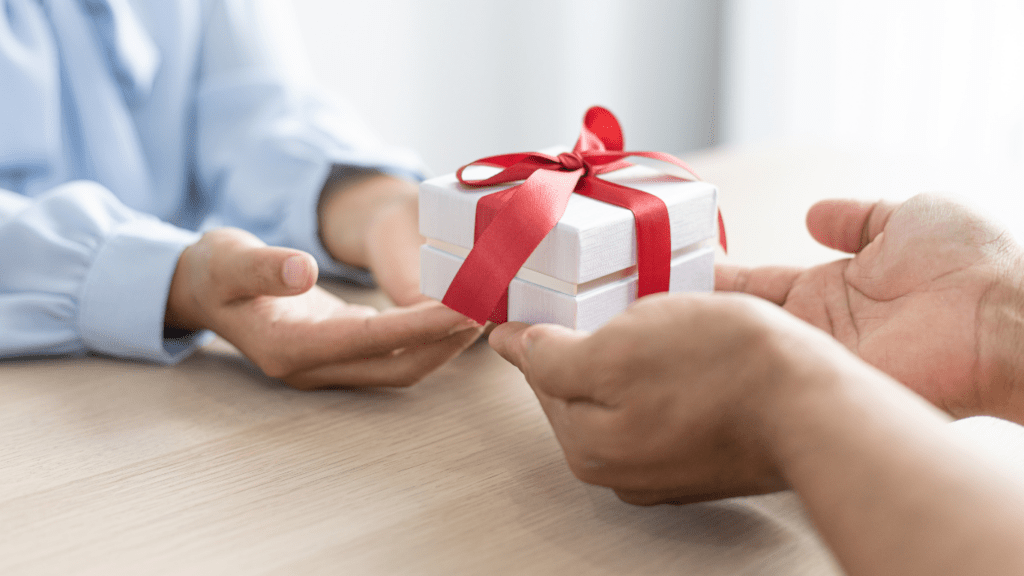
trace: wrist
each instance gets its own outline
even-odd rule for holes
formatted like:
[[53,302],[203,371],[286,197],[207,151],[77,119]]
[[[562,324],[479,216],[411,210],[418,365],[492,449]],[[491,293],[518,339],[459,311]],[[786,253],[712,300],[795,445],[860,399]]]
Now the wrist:
[[[786,471],[809,448],[808,443],[816,441],[816,437],[804,434],[822,415],[836,409],[835,399],[839,394],[837,388],[841,385],[840,374],[826,366],[819,366],[805,348],[802,355],[775,351],[773,363],[762,382],[761,393],[748,400],[748,410],[751,414],[750,420],[770,459],[775,465],[780,476],[790,484]],[[796,348],[800,346],[785,346],[785,348]]]
[[373,171],[359,171],[354,175],[331,181],[326,185],[318,207],[318,219],[321,240],[332,258],[350,265],[368,268],[370,261],[368,256],[367,239],[395,205],[418,201],[418,187],[410,181]]
[[[748,446],[752,452],[764,454],[772,466],[775,476],[785,483],[790,482],[785,472],[817,438],[804,433],[837,408],[836,400],[841,394],[844,362],[850,354],[829,336],[773,307],[766,311],[777,317],[756,323],[753,330],[733,329],[734,334],[747,334],[746,341],[734,346],[744,352],[742,356],[746,374],[741,380],[748,383],[737,391],[740,401],[732,404],[737,411],[732,420],[740,425],[736,430],[739,442]],[[755,318],[760,314],[745,314],[746,318]]]
[[814,368],[789,376],[793,382],[803,381],[804,385],[787,385],[789,394],[779,395],[777,401],[766,404],[765,414],[769,420],[763,427],[767,448],[783,479],[790,488],[802,492],[807,489],[831,490],[822,485],[822,468],[842,454],[841,459],[871,459],[866,455],[880,447],[891,445],[896,436],[893,431],[907,428],[921,430],[938,427],[949,421],[949,416],[903,385],[842,349]]
[[808,463],[835,449],[838,437],[863,425],[863,420],[871,418],[872,410],[887,411],[892,400],[920,405],[930,412],[935,411],[926,402],[884,374],[859,359],[830,336],[800,321],[785,330],[772,330],[765,336],[761,361],[750,364],[762,366],[756,393],[747,395],[742,420],[751,423],[748,434],[758,440],[778,474],[787,485],[794,487],[796,471],[803,470]]
[[198,245],[194,244],[187,247],[179,257],[170,285],[164,319],[165,330],[191,332],[197,331],[205,328],[197,313],[198,303],[191,287],[193,283],[191,276],[191,255]]

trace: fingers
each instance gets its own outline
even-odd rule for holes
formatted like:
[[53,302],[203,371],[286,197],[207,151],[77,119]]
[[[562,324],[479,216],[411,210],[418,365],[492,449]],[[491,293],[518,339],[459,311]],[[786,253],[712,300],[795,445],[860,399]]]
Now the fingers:
[[509,322],[494,329],[489,338],[490,345],[502,356],[521,370],[537,393],[568,400],[589,399],[593,386],[584,369],[586,363],[585,352],[582,345],[589,334],[557,325],[549,324],[528,325],[516,322]]
[[392,256],[392,261],[388,267],[374,267],[374,276],[378,284],[395,304],[399,306],[408,306],[422,302],[429,301],[429,297],[422,294],[419,288],[419,268],[418,253],[414,253],[413,258],[396,254]]
[[505,359],[524,372],[527,361],[525,349],[522,342],[523,334],[531,325],[518,322],[507,322],[494,328],[489,336],[489,345]]
[[425,240],[418,232],[417,210],[415,202],[401,202],[394,205],[378,218],[370,231],[366,249],[368,262],[379,285],[398,306],[408,306],[428,299],[419,292],[419,249]]
[[284,379],[289,386],[305,390],[326,388],[383,386],[388,387],[407,387],[418,382],[476,341],[483,330],[478,327],[463,330],[433,343],[409,348],[401,351],[353,362],[332,364],[304,371]]
[[732,497],[750,495],[752,491],[746,490],[722,491],[714,491],[691,493],[681,489],[673,490],[635,490],[613,489],[617,497],[625,503],[640,506],[652,506],[662,504],[681,505],[718,500]]
[[780,305],[784,304],[792,287],[798,276],[802,273],[804,269],[793,267],[771,266],[755,268],[724,264],[717,264],[715,270],[715,291],[730,292],[740,292],[753,295]]
[[225,268],[217,274],[223,281],[221,286],[224,294],[230,299],[264,295],[281,296],[289,296],[303,293],[309,290],[315,283],[318,275],[318,267],[314,258],[305,252],[286,248],[262,246],[252,246],[239,249],[232,257],[217,260],[215,264]]
[[382,313],[366,317],[356,323],[342,317],[322,324],[321,329],[322,336],[320,349],[327,353],[326,361],[343,361],[378,356],[397,350],[439,341],[454,333],[471,328],[479,328],[478,324],[438,302],[431,301],[409,307],[389,309]]
[[482,328],[471,320],[437,302],[433,302],[402,309],[391,309],[381,313],[369,307],[347,304],[315,285],[311,290],[298,297],[259,302],[254,306],[244,303],[225,314],[217,333],[236,346],[270,376],[285,379],[324,366],[389,356],[396,351],[435,343],[464,330],[475,329],[477,338]]
[[850,253],[857,253],[882,232],[890,216],[901,204],[883,201],[872,202],[853,200],[826,200],[817,203],[810,208],[806,219],[808,230],[817,241],[828,247]]

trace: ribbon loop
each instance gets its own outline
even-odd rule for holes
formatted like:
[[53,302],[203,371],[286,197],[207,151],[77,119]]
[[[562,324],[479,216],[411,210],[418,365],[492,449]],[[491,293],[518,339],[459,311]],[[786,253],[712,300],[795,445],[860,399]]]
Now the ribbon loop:
[[[572,152],[552,156],[540,153],[519,153],[487,157],[461,167],[456,173],[458,180],[467,186],[487,186],[524,180],[521,184],[483,197],[478,201],[473,246],[446,292],[442,303],[482,324],[486,321],[505,322],[507,314],[507,288],[527,259],[562,217],[570,196],[576,193],[631,210],[634,216],[637,236],[638,297],[669,290],[671,250],[671,232],[667,206],[656,196],[601,179],[598,175],[633,165],[624,159],[629,156],[648,157],[680,167],[694,177],[681,180],[700,180],[687,164],[671,155],[658,152],[625,152],[620,124],[611,112],[601,107],[592,107],[586,113],[580,136]],[[500,168],[499,173],[487,178],[466,180],[463,175],[465,169],[477,165]],[[718,212],[719,243],[726,249],[724,225]]]

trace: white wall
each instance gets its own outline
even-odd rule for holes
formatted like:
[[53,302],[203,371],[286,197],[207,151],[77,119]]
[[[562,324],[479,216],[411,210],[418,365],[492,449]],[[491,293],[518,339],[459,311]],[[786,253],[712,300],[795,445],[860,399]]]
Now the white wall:
[[730,0],[725,16],[723,91],[727,93],[722,141],[735,145],[762,141],[814,139],[871,146],[895,151],[957,156],[965,162],[1008,164],[1024,162],[1024,3],[1019,0],[862,0],[855,2],[832,0]]
[[292,0],[314,70],[328,88],[356,105],[388,140],[417,148],[435,172],[446,172],[481,156],[575,142],[583,112],[592,104],[603,104],[617,114],[624,125],[627,147],[679,152],[709,145],[715,141],[715,87],[717,82],[719,3],[699,0],[371,0],[367,1]]

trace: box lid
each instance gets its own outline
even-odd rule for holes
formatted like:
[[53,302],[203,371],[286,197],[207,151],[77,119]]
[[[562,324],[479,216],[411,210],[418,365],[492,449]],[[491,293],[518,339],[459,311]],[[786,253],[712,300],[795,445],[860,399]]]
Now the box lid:
[[[523,267],[568,282],[581,284],[636,265],[636,235],[633,215],[629,210],[573,193],[560,223],[542,240]],[[625,169],[602,175],[601,178],[658,196],[667,204],[671,227],[671,244],[674,251],[713,237],[717,231],[717,188],[710,183],[684,181],[647,166],[636,165]],[[421,235],[467,249],[473,246],[476,204],[481,197],[510,187],[516,184],[477,188],[462,185],[452,173],[422,182],[420,186],[419,225]],[[466,174],[475,178],[488,175]]]

